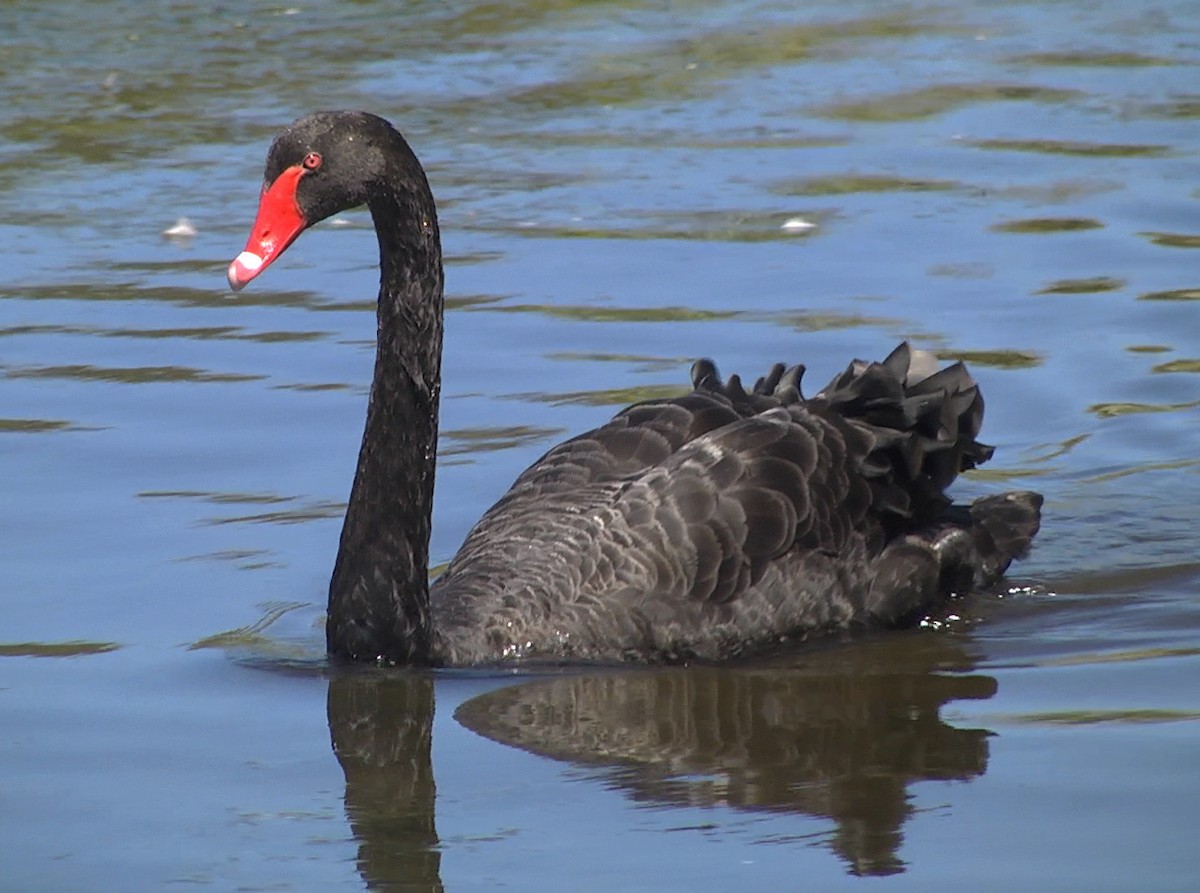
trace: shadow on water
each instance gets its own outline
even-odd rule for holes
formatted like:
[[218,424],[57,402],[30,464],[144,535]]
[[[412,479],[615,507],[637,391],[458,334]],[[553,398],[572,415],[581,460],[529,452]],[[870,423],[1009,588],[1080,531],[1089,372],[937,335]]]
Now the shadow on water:
[[[493,741],[582,768],[603,785],[640,803],[666,808],[719,808],[776,815],[791,814],[829,820],[835,825],[829,835],[805,833],[763,842],[804,846],[816,839],[830,848],[854,875],[891,875],[906,870],[899,854],[905,822],[915,813],[908,793],[912,783],[935,780],[971,780],[987,771],[989,730],[952,727],[939,715],[945,704],[960,699],[988,700],[998,689],[993,677],[978,674],[961,641],[945,636],[916,633],[811,651],[779,663],[737,667],[702,667],[626,670],[606,669],[536,678],[478,696],[460,706],[454,717],[461,725]],[[328,713],[333,748],[346,776],[345,810],[359,845],[358,867],[369,887],[441,890],[430,745],[434,681],[427,675],[355,673],[335,676],[329,684]]]

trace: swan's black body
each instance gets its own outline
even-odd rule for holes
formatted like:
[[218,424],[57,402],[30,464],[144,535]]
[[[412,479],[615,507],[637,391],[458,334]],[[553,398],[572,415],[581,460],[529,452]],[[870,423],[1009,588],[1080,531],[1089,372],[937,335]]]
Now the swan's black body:
[[[379,233],[382,273],[378,309],[378,351],[364,438],[330,588],[327,639],[330,654],[358,660],[466,666],[519,659],[669,661],[725,658],[856,623],[895,626],[913,622],[951,595],[997,580],[1013,559],[1024,554],[1038,528],[1041,497],[1025,491],[986,497],[967,507],[952,506],[944,491],[958,473],[990,457],[991,449],[976,442],[984,407],[973,380],[959,363],[930,375],[912,368],[915,353],[903,344],[881,363],[854,363],[812,399],[799,393],[800,367],[775,367],[747,393],[735,377],[723,383],[710,362],[696,363],[690,395],[634,405],[600,428],[561,444],[539,459],[478,523],[442,577],[429,588],[427,559],[436,444],[443,304],[441,255],[434,204],[422,169],[402,137],[382,118],[342,111],[301,118],[276,139],[268,158],[263,205],[250,244],[229,271],[238,288],[269,263],[303,227],[365,201]],[[276,245],[266,210],[269,193],[293,191],[298,229]]]

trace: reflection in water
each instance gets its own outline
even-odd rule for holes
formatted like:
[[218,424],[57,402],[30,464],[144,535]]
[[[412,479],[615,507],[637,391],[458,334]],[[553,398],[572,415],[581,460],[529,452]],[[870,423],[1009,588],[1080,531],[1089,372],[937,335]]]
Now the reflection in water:
[[[601,781],[642,803],[800,814],[833,820],[835,827],[829,844],[855,875],[887,875],[905,870],[898,853],[904,822],[912,813],[907,787],[916,781],[976,778],[986,770],[988,731],[949,726],[938,716],[943,704],[956,699],[987,699],[997,691],[994,678],[969,673],[973,663],[954,638],[917,632],[795,655],[786,664],[629,670],[606,670],[536,679],[475,697],[458,708],[456,720],[482,736],[539,755],[601,769]],[[434,694],[433,677],[419,672],[356,672],[333,675],[328,690],[328,718],[333,748],[346,778],[345,810],[359,848],[358,869],[369,889],[442,891],[431,752]]]
[[638,801],[667,805],[797,813],[832,819],[836,826],[830,845],[856,875],[885,875],[904,871],[898,854],[904,822],[912,812],[906,788],[915,781],[975,778],[987,769],[987,730],[956,728],[940,720],[939,709],[952,699],[987,699],[997,691],[994,678],[963,673],[972,666],[964,651],[944,636],[913,635],[804,655],[800,664],[731,668],[697,667],[563,676],[496,690],[461,705],[455,718],[480,735],[530,752],[578,764],[605,766],[601,779]]
[[359,842],[358,869],[370,890],[441,891],[440,856],[434,821],[434,783],[430,751],[434,698],[432,678],[419,673],[380,673],[360,672],[335,675],[330,681],[327,707],[332,746],[346,778],[345,808],[354,836]]

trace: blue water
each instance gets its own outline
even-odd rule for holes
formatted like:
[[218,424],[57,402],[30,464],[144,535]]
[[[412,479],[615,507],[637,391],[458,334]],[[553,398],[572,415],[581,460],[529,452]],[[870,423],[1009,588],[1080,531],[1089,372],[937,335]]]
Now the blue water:
[[[300,889],[841,889],[870,874],[893,889],[1192,889],[1200,796],[1194,765],[1200,671],[1198,209],[1200,13],[1191,2],[905,5],[744,3],[412,4],[203,5],[57,2],[7,4],[0,13],[0,850],[2,890]],[[601,422],[630,400],[682,387],[697,355],[753,378],[774,361],[805,362],[814,388],[855,357],[882,357],[900,338],[970,363],[988,401],[984,433],[997,458],[956,488],[963,498],[1016,485],[1047,494],[1043,534],[1001,591],[955,606],[954,617],[899,635],[821,644],[754,667],[519,675],[328,672],[323,662],[322,606],[359,440],[372,361],[376,252],[368,215],[354,211],[304,237],[249,290],[229,295],[222,271],[247,237],[271,135],[300,113],[334,107],[365,107],[397,122],[424,162],[440,205],[449,295],[433,561],[447,561],[479,514],[551,443]],[[186,215],[198,234],[181,240],[159,234]]]

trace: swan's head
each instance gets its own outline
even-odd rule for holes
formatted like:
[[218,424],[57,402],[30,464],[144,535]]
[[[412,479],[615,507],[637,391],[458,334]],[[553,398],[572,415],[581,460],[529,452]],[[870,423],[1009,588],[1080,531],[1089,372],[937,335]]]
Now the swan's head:
[[390,164],[396,157],[415,159],[399,134],[386,120],[364,112],[318,112],[295,121],[275,138],[268,153],[258,213],[245,248],[228,267],[228,282],[233,289],[238,291],[280,256],[305,229],[337,213],[367,203],[378,190],[390,181]]

